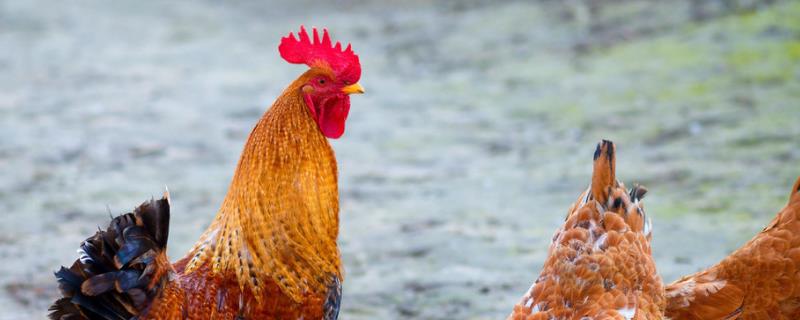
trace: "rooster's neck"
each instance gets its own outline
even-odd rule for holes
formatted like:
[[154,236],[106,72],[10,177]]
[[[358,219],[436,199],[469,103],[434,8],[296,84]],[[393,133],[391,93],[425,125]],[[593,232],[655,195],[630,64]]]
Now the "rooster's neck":
[[338,206],[337,169],[334,154],[326,138],[322,135],[303,100],[300,91],[301,78],[287,88],[260,120],[249,136],[226,197],[215,219],[192,250],[185,272],[190,272],[207,263],[213,272],[225,276],[236,276],[241,286],[250,287],[257,296],[266,281],[273,281],[288,295],[299,301],[304,293],[323,293],[334,276],[341,279],[341,268],[336,240],[338,235]]

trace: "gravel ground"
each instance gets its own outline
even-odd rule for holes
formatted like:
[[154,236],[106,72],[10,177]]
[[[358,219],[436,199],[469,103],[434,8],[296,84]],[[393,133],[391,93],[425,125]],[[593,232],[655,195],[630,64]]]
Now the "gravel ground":
[[800,2],[745,1],[667,2],[573,0],[564,2],[422,1],[294,3],[256,1],[225,5],[210,1],[174,2],[0,1],[0,260],[0,319],[41,318],[57,291],[51,272],[75,259],[78,242],[108,222],[109,213],[123,213],[169,186],[174,204],[169,248],[172,259],[182,256],[210,221],[225,192],[247,132],[276,95],[305,68],[284,63],[275,50],[280,37],[302,24],[329,27],[335,38],[352,42],[362,60],[366,95],[355,97],[346,136],[333,144],[340,161],[342,206],[341,247],[347,274],[341,319],[501,319],[537,276],[552,235],[570,204],[588,184],[595,142],[606,137],[618,143],[618,176],[627,183],[639,182],[651,189],[646,202],[654,223],[654,255],[663,279],[670,281],[714,263],[759,231],[784,204],[793,181],[800,173]]

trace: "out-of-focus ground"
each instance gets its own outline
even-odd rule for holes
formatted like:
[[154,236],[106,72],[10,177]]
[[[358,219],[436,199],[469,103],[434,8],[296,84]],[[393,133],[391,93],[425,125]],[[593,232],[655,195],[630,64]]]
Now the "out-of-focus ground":
[[181,257],[210,221],[225,192],[246,135],[273,98],[305,68],[283,62],[275,50],[280,37],[304,24],[329,27],[335,38],[352,42],[362,61],[367,94],[355,97],[346,135],[334,144],[340,164],[342,205],[341,248],[347,272],[341,319],[501,319],[537,276],[554,230],[562,221],[567,208],[588,183],[595,142],[606,137],[618,143],[618,176],[627,183],[639,182],[651,189],[645,202],[655,225],[653,253],[665,282],[714,263],[758,232],[782,206],[800,167],[800,2],[710,1],[571,1],[533,2],[458,1],[370,3],[350,0],[322,4],[283,1],[224,4],[211,1],[172,2],[0,1],[0,315],[0,319],[42,318],[57,289],[51,272],[75,259],[78,242],[109,221],[109,213],[123,213],[169,186],[174,201],[169,247],[172,259]]

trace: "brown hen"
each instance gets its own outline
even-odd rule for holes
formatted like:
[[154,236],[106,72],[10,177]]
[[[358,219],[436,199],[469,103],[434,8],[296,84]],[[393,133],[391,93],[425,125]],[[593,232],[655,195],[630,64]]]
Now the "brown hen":
[[740,319],[744,320],[755,319],[793,320],[800,319],[800,178],[793,186],[788,203],[777,215],[768,226],[743,246],[716,265],[706,270],[682,278],[667,286],[666,291],[667,302],[666,316],[672,319],[701,320]]
[[564,225],[555,232],[542,272],[529,290],[515,307],[508,319],[515,320],[586,319],[662,319],[665,303],[662,282],[656,271],[650,249],[651,226],[643,208],[641,201],[647,190],[637,185],[628,191],[615,177],[615,147],[612,142],[604,140],[598,144],[594,157],[594,169],[590,186],[569,209]]

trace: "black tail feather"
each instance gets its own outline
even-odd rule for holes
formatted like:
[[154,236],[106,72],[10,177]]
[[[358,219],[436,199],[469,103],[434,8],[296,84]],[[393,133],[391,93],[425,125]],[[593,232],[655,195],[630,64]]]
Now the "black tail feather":
[[167,199],[146,201],[133,212],[116,217],[105,231],[99,231],[81,244],[81,256],[69,269],[64,267],[55,273],[63,297],[57,300],[50,308],[50,319],[68,320],[77,319],[108,319],[121,320],[133,318],[143,310],[159,291],[166,279],[171,267],[165,259],[156,259],[161,255],[165,255],[168,236],[169,220],[169,203]]
[[50,308],[51,312],[49,316],[52,319],[70,320],[87,319],[87,317],[81,313],[81,312],[72,302],[70,298],[66,297],[57,300]]

